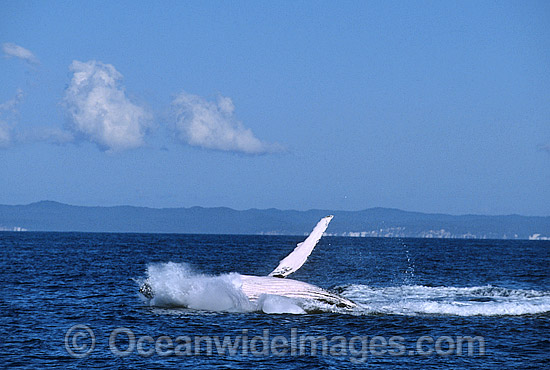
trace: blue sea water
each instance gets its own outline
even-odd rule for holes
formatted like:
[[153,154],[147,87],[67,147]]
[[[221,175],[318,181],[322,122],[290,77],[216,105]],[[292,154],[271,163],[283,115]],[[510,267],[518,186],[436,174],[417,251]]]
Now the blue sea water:
[[[265,276],[304,238],[293,236],[267,236],[1,232],[0,237],[0,363],[7,368],[171,368],[176,367],[237,369],[368,368],[428,369],[505,368],[532,369],[548,368],[550,364],[550,241],[518,241],[323,237],[306,264],[291,277],[331,290],[357,303],[360,307],[350,312],[322,305],[303,314],[269,314],[244,306],[238,296],[238,273]],[[164,295],[171,298],[160,303],[150,302],[138,293],[140,283],[152,274],[166,281]],[[225,339],[238,345],[234,351],[217,347]],[[472,337],[471,349],[460,340]],[[275,301],[283,311],[289,301]],[[198,299],[203,310],[191,309]],[[313,346],[307,336],[320,339]],[[464,345],[459,355],[459,343]]]

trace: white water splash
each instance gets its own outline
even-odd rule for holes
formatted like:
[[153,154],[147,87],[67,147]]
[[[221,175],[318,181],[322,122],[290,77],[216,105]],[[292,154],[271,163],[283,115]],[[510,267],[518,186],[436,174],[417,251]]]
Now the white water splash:
[[258,300],[257,304],[261,309],[264,313],[273,314],[281,314],[285,313],[298,314],[305,314],[306,312],[303,308],[298,305],[296,301],[290,298],[276,295],[264,294]]

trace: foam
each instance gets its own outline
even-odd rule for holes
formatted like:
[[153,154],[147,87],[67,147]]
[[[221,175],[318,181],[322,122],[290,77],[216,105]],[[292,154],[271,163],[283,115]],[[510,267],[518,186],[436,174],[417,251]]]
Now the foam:
[[471,287],[431,287],[415,285],[410,286],[382,287],[375,288],[364,285],[350,285],[344,287],[340,287],[341,295],[358,303],[365,312],[374,313],[409,315],[429,314],[433,315],[478,316],[524,315],[550,312],[550,292],[530,290],[512,289],[491,286]]
[[295,314],[305,314],[306,312],[303,308],[299,306],[296,300],[286,297],[267,294],[263,294],[258,300],[257,305],[258,309],[265,313],[272,314],[282,314],[286,313]]

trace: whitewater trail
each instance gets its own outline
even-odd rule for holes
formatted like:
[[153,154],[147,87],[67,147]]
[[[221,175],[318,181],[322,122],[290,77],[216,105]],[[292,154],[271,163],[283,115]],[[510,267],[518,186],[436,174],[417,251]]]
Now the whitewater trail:
[[426,314],[462,316],[489,316],[537,314],[550,312],[550,292],[546,291],[524,290],[490,286],[472,287],[431,287],[415,285],[408,285],[392,287],[371,287],[364,285],[350,285],[337,288],[341,295],[356,302],[366,311],[372,313],[407,315],[417,315]]

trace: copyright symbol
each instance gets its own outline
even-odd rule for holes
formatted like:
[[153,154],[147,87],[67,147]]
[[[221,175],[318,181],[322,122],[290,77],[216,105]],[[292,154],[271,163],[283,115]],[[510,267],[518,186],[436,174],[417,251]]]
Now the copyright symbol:
[[93,331],[88,325],[77,324],[68,329],[65,335],[65,341],[64,339],[65,348],[69,355],[75,358],[81,358],[85,357],[91,353],[94,349],[96,344],[96,339]]

